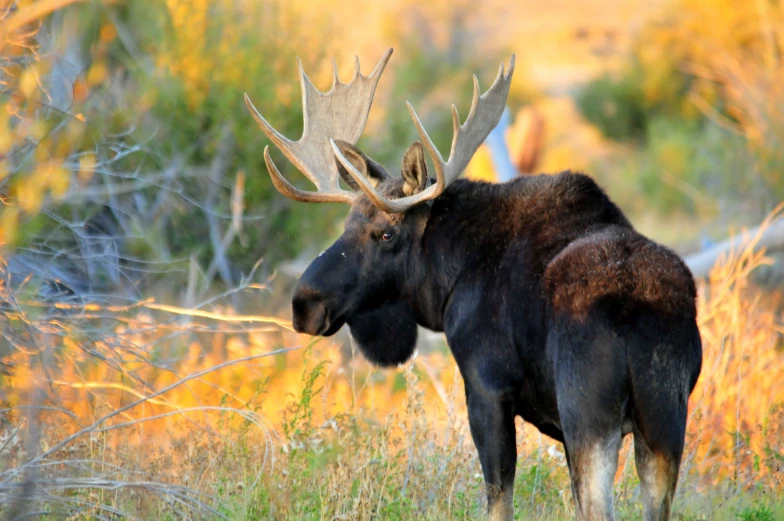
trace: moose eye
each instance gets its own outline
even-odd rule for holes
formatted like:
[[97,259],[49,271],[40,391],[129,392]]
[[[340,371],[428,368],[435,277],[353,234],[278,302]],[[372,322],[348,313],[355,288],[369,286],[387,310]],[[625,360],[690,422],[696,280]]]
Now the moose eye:
[[388,232],[383,232],[380,237],[382,241],[389,241],[393,238],[393,234]]

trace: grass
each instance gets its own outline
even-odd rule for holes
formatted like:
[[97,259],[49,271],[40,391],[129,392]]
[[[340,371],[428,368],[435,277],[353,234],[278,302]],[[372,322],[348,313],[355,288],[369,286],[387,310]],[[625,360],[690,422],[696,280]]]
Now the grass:
[[[97,519],[122,515],[145,519],[218,518],[237,520],[272,519],[476,519],[485,510],[482,475],[468,430],[460,375],[444,347],[425,349],[402,368],[378,371],[337,341],[316,341],[288,332],[286,321],[264,316],[243,316],[215,302],[189,310],[143,302],[133,306],[42,307],[32,292],[4,281],[6,310],[0,319],[5,338],[0,466],[0,506],[5,514],[39,511],[56,518]],[[687,445],[675,507],[676,519],[765,521],[784,517],[782,472],[784,462],[784,361],[780,339],[780,297],[751,287],[749,273],[770,260],[754,248],[754,236],[743,249],[722,260],[700,290],[699,317],[705,356],[702,376],[691,398]],[[518,462],[515,489],[516,514],[520,519],[570,519],[574,512],[562,448],[529,427],[518,429]],[[625,439],[614,491],[619,519],[642,519],[630,438]],[[259,285],[243,291],[271,289]]]

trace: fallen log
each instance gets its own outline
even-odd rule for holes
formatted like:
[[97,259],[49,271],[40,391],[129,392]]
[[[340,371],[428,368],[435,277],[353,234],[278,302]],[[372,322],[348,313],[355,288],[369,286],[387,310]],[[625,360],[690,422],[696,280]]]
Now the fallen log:
[[686,257],[685,261],[695,278],[699,279],[707,277],[719,258],[743,247],[753,238],[758,237],[754,245],[755,250],[765,248],[769,253],[784,249],[784,217],[779,217],[769,222],[765,222],[740,234],[735,235],[703,251]]

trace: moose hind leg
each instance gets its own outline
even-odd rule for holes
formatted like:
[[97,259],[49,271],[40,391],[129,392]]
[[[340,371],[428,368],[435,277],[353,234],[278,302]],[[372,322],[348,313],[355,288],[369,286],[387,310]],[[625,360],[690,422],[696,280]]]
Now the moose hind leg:
[[645,521],[665,521],[669,519],[684,447],[688,408],[688,398],[696,377],[692,375],[689,363],[677,357],[685,349],[676,349],[667,344],[661,344],[647,351],[638,349],[637,355],[642,355],[630,364],[635,377],[633,381],[633,428],[635,452],[635,463],[639,477],[643,506],[643,517]]
[[581,521],[613,521],[613,488],[622,437],[622,429],[629,401],[626,373],[626,358],[618,336],[600,325],[575,324],[566,322],[561,328],[551,331],[548,341],[555,356],[555,383],[558,408],[569,464],[577,519]]
[[672,502],[677,482],[679,465],[677,456],[662,452],[653,452],[642,437],[636,432],[634,437],[635,457],[635,462],[639,478],[643,505],[643,521],[667,521],[670,517]]
[[573,494],[576,505],[577,519],[581,521],[604,521],[613,519],[613,485],[618,463],[618,459],[621,441],[621,431],[617,430],[603,437],[589,440],[567,439],[566,444]]

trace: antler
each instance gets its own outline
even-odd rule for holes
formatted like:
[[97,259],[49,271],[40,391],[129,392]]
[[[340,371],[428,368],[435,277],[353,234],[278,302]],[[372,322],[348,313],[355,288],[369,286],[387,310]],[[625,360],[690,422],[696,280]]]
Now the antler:
[[316,192],[300,190],[289,183],[281,174],[271,159],[268,145],[264,151],[264,158],[274,186],[284,195],[295,200],[305,202],[338,202],[351,203],[357,194],[340,188],[338,171],[331,145],[334,139],[356,144],[365,126],[378,81],[392,53],[389,48],[369,76],[362,76],[358,56],[355,62],[355,75],[347,85],[339,80],[336,64],[333,59],[333,84],[329,91],[321,92],[316,89],[305,73],[301,63],[298,58],[302,96],[304,123],[303,133],[299,141],[291,141],[274,129],[257,110],[246,93],[245,100],[247,107],[265,134],[281,151],[317,188]]
[[453,139],[449,159],[445,162],[418,117],[411,104],[407,102],[408,109],[419,134],[435,165],[436,183],[415,195],[390,200],[381,195],[367,179],[346,159],[332,139],[330,143],[334,154],[363,191],[376,206],[383,211],[395,213],[404,212],[415,205],[436,198],[453,182],[459,177],[476,151],[499,121],[505,107],[514,69],[515,57],[512,54],[508,72],[504,75],[504,63],[500,65],[497,77],[491,87],[483,94],[479,96],[479,85],[476,75],[473,76],[474,90],[471,108],[465,123],[461,125],[456,107],[452,104],[453,126]]

